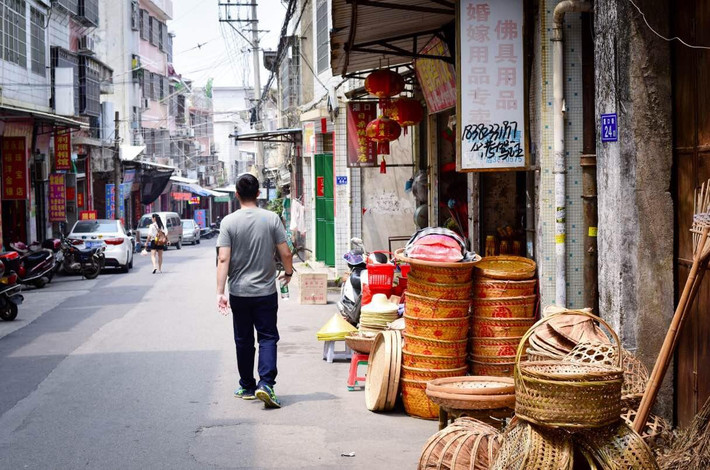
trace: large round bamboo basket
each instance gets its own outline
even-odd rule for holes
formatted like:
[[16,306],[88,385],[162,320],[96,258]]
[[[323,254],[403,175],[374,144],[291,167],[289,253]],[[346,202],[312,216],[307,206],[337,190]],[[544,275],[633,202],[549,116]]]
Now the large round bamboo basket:
[[420,318],[458,318],[470,315],[471,300],[454,300],[438,299],[407,293],[405,295],[405,313],[410,316]]
[[405,332],[417,336],[442,340],[462,340],[468,337],[469,320],[468,316],[457,318],[437,319],[413,317],[405,314]]
[[530,296],[486,299],[476,298],[472,301],[472,308],[474,315],[478,318],[535,318],[537,311],[537,295]]
[[421,354],[439,356],[461,356],[466,354],[468,339],[458,340],[439,340],[416,336],[405,332],[403,335],[406,349],[410,352],[417,354]]
[[475,337],[522,337],[535,322],[535,318],[499,318],[473,317],[472,324],[471,334]]
[[536,262],[527,258],[515,256],[489,256],[483,258],[474,266],[474,270],[477,276],[490,279],[509,280],[524,280],[531,279],[535,276],[536,268]]
[[485,362],[469,359],[470,367],[472,374],[485,376],[506,377],[513,377],[515,362]]
[[407,290],[407,294],[413,294],[436,299],[459,300],[467,300],[471,298],[471,282],[453,283],[429,282],[418,278],[413,274],[408,275]]
[[514,394],[514,382],[512,378],[504,378],[485,376],[459,376],[461,377],[441,378],[432,380],[427,383],[427,391],[441,392],[459,395],[461,394],[480,395],[505,395]]
[[395,256],[398,260],[411,265],[411,273],[419,279],[433,283],[446,283],[453,284],[458,283],[471,282],[473,273],[472,270],[476,262],[467,262],[445,263],[427,261],[406,257],[402,248],[395,251]]
[[[605,426],[618,422],[621,410],[621,391],[623,382],[622,355],[617,354],[615,366],[557,361],[520,362],[528,339],[534,330],[557,316],[566,314],[562,312],[543,318],[531,328],[521,340],[517,350],[514,375],[516,386],[516,415],[520,418],[541,426],[571,429],[581,429]],[[584,314],[605,326],[619,348],[619,338],[610,326],[603,320],[587,312],[575,311],[574,314]]]
[[495,280],[475,277],[473,283],[473,298],[499,298],[522,297],[530,296],[536,294],[537,281],[535,279],[519,281],[509,280]]
[[411,353],[405,348],[402,353],[403,359],[403,365],[408,367],[432,369],[453,369],[463,367],[466,365],[466,355],[458,356],[444,356],[420,354],[416,353]]
[[439,407],[430,400],[426,394],[426,387],[427,381],[421,381],[402,378],[401,382],[402,398],[405,411],[408,415],[426,419],[434,419],[438,418],[439,412]]
[[472,349],[473,355],[481,357],[488,357],[492,358],[504,356],[511,357],[515,356],[517,348],[520,342],[522,337],[496,338],[482,337],[471,337]]
[[500,445],[500,436],[497,430],[491,426],[469,417],[464,417],[458,419],[444,429],[433,435],[424,446],[419,463],[418,470],[458,470],[468,469],[475,470],[488,469]]
[[414,380],[422,380],[427,381],[442,378],[463,376],[467,371],[468,367],[464,366],[459,368],[449,369],[439,369],[417,368],[402,366],[401,378],[404,378]]

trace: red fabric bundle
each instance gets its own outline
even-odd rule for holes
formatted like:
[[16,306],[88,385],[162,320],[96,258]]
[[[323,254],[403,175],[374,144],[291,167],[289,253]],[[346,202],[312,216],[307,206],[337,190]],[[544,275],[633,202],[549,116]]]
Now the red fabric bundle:
[[463,256],[461,246],[458,241],[446,235],[434,234],[430,234],[422,237],[412,243],[408,250],[408,256],[412,258],[426,261],[441,262],[458,262],[462,260]]

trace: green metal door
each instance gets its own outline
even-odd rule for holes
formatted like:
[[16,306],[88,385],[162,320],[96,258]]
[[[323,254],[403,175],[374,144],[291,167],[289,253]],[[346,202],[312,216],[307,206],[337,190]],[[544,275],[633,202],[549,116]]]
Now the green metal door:
[[335,231],[334,220],[335,216],[334,199],[334,191],[333,154],[318,154],[314,156],[315,164],[315,195],[316,202],[315,206],[316,212],[316,260],[324,262],[328,266],[335,266]]

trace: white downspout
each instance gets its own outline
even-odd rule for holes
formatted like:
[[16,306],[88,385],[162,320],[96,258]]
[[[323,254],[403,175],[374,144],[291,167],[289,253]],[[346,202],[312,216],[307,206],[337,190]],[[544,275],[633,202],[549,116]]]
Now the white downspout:
[[565,137],[564,115],[565,111],[564,94],[564,58],[563,25],[564,15],[569,12],[587,12],[592,10],[592,4],[583,1],[565,0],[557,4],[554,10],[553,17],[552,42],[554,115],[553,122],[553,136],[555,191],[555,233],[556,255],[556,306],[565,307],[567,303],[566,272],[566,178]]

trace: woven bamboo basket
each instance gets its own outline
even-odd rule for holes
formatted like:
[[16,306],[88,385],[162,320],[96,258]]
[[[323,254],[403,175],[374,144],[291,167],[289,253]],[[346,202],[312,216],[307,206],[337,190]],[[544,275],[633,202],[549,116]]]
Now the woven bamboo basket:
[[[640,435],[649,447],[653,448],[653,445],[659,440],[669,443],[672,438],[672,427],[668,421],[656,415],[651,414],[648,419],[647,422]],[[624,407],[621,414],[621,418],[629,427],[633,429],[633,422],[637,414],[637,409],[633,409]]]
[[474,315],[478,318],[535,318],[537,311],[537,295],[516,297],[484,299],[478,298],[472,300],[472,308]]
[[404,256],[404,249],[402,248],[395,251],[395,256],[398,260],[411,265],[411,272],[416,278],[433,283],[446,283],[450,284],[471,282],[473,274],[473,267],[476,262],[466,262],[444,263],[420,260]]
[[598,464],[600,468],[608,469],[641,470],[658,470],[659,466],[651,450],[643,439],[624,422],[620,422],[616,425],[600,429],[582,431],[574,435],[574,442],[587,452]]
[[489,395],[503,395],[514,394],[514,381],[511,379],[486,376],[466,376],[462,377],[442,378],[427,382],[427,391],[442,392],[456,394]]
[[468,316],[457,318],[438,319],[413,317],[405,314],[405,332],[417,336],[442,340],[462,340],[468,338],[469,320]]
[[475,337],[522,337],[535,322],[535,318],[499,318],[473,317],[471,331],[471,335]]
[[419,279],[414,275],[410,274],[408,277],[406,293],[437,299],[458,300],[467,300],[471,298],[471,282],[457,283],[434,283]]
[[535,276],[536,264],[534,261],[527,258],[515,256],[489,256],[483,258],[474,265],[474,271],[476,276],[488,279],[509,280],[526,280],[531,279]]
[[468,368],[467,366],[451,369],[439,369],[417,368],[406,366],[402,366],[401,377],[408,379],[427,381],[440,378],[457,377],[466,374]]
[[405,312],[407,315],[419,318],[458,318],[470,315],[470,300],[454,300],[438,299],[407,293],[405,295]]
[[458,419],[444,429],[433,435],[424,446],[417,470],[488,470],[500,446],[500,434],[496,429],[489,425],[468,417]]
[[467,349],[468,339],[458,340],[439,340],[421,337],[404,333],[405,343],[407,351],[417,354],[440,356],[465,356]]
[[351,349],[359,353],[364,354],[370,354],[370,351],[374,342],[375,337],[369,337],[361,336],[358,332],[353,332],[345,338],[346,345]]
[[420,354],[416,353],[410,353],[406,348],[402,351],[403,361],[403,365],[409,367],[431,369],[452,369],[462,367],[466,365],[466,355],[458,356],[444,356]]
[[481,357],[491,357],[489,358],[504,356],[515,356],[517,348],[522,338],[523,337],[495,338],[490,338],[486,337],[482,338],[478,337],[471,337],[472,349],[473,355]]
[[496,455],[491,470],[572,470],[574,449],[572,441],[569,435],[559,432],[542,432],[529,423],[517,419],[506,430],[501,437],[501,447]]
[[548,352],[539,350],[529,346],[526,350],[527,360],[531,362],[543,361],[554,360],[562,360],[564,356],[560,355],[556,355]]
[[[529,337],[536,327],[544,324],[552,318],[566,313],[558,313],[545,318],[536,323],[521,340],[517,351],[514,375],[516,386],[516,415],[520,418],[541,426],[571,429],[590,428],[605,426],[618,422],[621,410],[621,389],[623,381],[623,371],[619,354],[614,367],[592,364],[557,361],[521,362],[522,354]],[[586,315],[600,322],[610,333],[618,347],[619,338],[610,326],[600,318],[586,312],[574,312]]]
[[426,394],[426,387],[427,381],[421,381],[401,378],[401,384],[402,398],[405,411],[408,415],[426,419],[437,419],[439,414],[439,406],[433,403]]
[[515,362],[482,362],[473,360],[469,360],[470,369],[472,374],[477,375],[500,377],[513,377]]
[[455,394],[446,392],[434,391],[427,388],[426,392],[431,401],[443,408],[451,410],[478,410],[511,409],[511,415],[515,402],[515,394],[497,395],[485,395]]
[[519,281],[509,280],[495,280],[475,277],[473,283],[473,298],[499,298],[522,297],[530,296],[536,294],[537,281],[535,279]]

